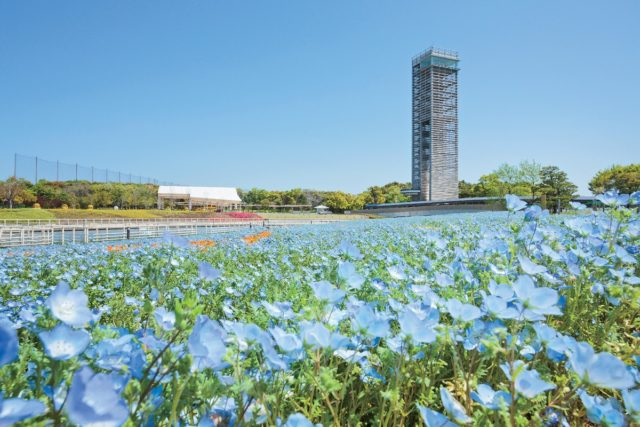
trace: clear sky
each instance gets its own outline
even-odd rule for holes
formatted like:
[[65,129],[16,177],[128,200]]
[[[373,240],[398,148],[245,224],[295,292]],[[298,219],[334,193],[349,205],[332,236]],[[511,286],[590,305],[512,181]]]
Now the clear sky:
[[475,180],[502,163],[530,159],[564,168],[585,195],[588,180],[600,168],[640,161],[640,1],[537,0],[533,1],[278,0],[230,1],[202,0],[174,1],[62,1],[0,0],[0,176],[12,175],[14,152],[147,175],[181,184],[285,189],[297,187],[356,192],[394,180],[410,181],[411,57],[432,45],[460,52],[460,179]]

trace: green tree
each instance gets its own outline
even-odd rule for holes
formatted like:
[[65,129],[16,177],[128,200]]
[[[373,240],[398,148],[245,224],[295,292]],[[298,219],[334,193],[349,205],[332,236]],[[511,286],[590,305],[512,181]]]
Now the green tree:
[[556,166],[546,166],[541,169],[542,184],[541,182],[541,190],[546,196],[546,198],[551,209],[555,213],[559,212],[561,208],[566,207],[571,200],[575,195],[577,188],[574,184],[569,181],[567,174]]
[[15,177],[11,177],[2,183],[0,180],[0,198],[3,202],[8,204],[9,208],[13,208],[14,204],[23,205],[34,203],[36,200],[35,196],[31,190],[31,184],[27,181],[23,179],[16,179]]
[[540,187],[542,183],[542,178],[541,174],[542,170],[542,165],[536,162],[535,160],[531,161],[524,160],[519,165],[519,173],[522,183],[526,185],[529,189],[532,198],[536,198],[536,193]]
[[516,187],[522,180],[522,176],[519,167],[505,163],[497,167],[499,168],[494,172],[500,181],[505,184],[508,193],[513,194]]
[[595,194],[602,193],[612,189],[616,189],[622,193],[631,193],[640,190],[640,164],[631,164],[629,165],[615,165],[608,169],[599,171],[592,179],[589,184],[589,189]]

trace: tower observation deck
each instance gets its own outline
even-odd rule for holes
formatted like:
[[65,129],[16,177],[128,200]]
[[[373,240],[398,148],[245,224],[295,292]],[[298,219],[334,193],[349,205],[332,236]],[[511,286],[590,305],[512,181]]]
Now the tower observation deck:
[[412,189],[404,192],[412,196],[414,200],[439,200],[454,199],[458,197],[458,68],[459,58],[457,52],[431,48],[412,58]]

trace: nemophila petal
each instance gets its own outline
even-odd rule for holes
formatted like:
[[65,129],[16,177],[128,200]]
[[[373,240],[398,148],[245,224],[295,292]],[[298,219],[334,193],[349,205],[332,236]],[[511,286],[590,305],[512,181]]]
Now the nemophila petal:
[[343,300],[346,294],[346,292],[340,289],[335,288],[332,284],[324,280],[319,282],[314,282],[309,285],[313,291],[313,294],[320,300],[328,301],[331,304],[335,304]]
[[167,310],[163,307],[160,307],[155,310],[154,314],[154,318],[156,321],[164,330],[169,331],[173,330],[175,326],[176,318],[175,313]]
[[601,387],[612,388],[622,390],[630,388],[635,385],[635,381],[631,373],[627,370],[627,366],[619,359],[611,354],[606,352],[602,352],[597,354],[591,362],[587,369],[588,383]]
[[439,286],[444,287],[449,287],[454,285],[454,281],[452,277],[446,274],[437,272],[435,274],[436,282]]
[[302,342],[299,337],[295,334],[285,332],[284,330],[277,326],[276,326],[269,330],[276,343],[283,351],[287,353],[297,351],[302,349]]
[[270,315],[279,319],[286,320],[292,319],[296,316],[292,309],[292,304],[289,302],[274,302],[273,304],[262,300],[261,304]]
[[17,334],[11,321],[7,319],[0,319],[0,366],[2,366],[12,362],[18,357],[19,345]]
[[218,323],[203,315],[198,315],[196,322],[191,334],[188,339],[188,348],[193,360],[191,369],[199,371],[206,368],[217,369],[222,367],[223,358],[226,353],[226,347],[224,341],[226,337],[226,333]]
[[44,346],[48,356],[56,360],[67,360],[80,354],[86,349],[90,341],[90,334],[84,330],[74,330],[63,324],[58,324],[53,330],[39,333],[39,336]]
[[314,427],[318,426],[323,427],[319,424],[314,424],[306,418],[302,413],[296,413],[289,416],[287,420],[283,425],[283,427]]
[[635,386],[635,380],[632,374],[628,370],[626,364],[616,357],[611,354],[606,352],[596,353],[588,343],[584,342],[577,342],[568,349],[568,358],[570,367],[583,381],[596,386],[623,390]]
[[355,260],[359,260],[363,258],[363,257],[359,249],[354,245],[350,242],[346,241],[342,241],[339,247],[340,252],[346,255],[350,258]]
[[124,400],[120,395],[123,385],[119,378],[113,374],[95,373],[90,368],[85,366],[74,373],[64,408],[71,422],[78,425],[91,425],[120,426],[125,422],[129,415],[127,406]]
[[167,231],[166,230],[163,234],[163,239],[165,242],[180,248],[188,248],[189,246],[189,240],[181,236],[174,235]]
[[446,302],[446,306],[447,310],[452,317],[457,320],[466,322],[474,320],[479,318],[482,316],[482,312],[479,308],[475,306],[470,304],[462,303],[456,299],[451,299]]
[[465,410],[463,406],[455,399],[445,387],[440,387],[440,395],[443,406],[448,414],[452,417],[455,422],[462,424],[467,424],[472,422],[472,419],[467,415]]
[[543,392],[554,389],[557,387],[553,384],[542,380],[539,373],[535,370],[528,370],[524,369],[515,377],[515,388],[517,392],[528,398],[532,398]]
[[314,348],[326,348],[331,346],[331,333],[325,326],[317,322],[310,322],[304,321],[300,323],[300,334],[304,342]]
[[458,426],[454,423],[444,415],[438,412],[425,407],[419,404],[416,404],[422,419],[426,427],[456,427]]
[[505,196],[506,204],[506,206],[508,210],[513,212],[518,211],[523,209],[527,206],[526,202],[522,201],[519,197],[514,195],[509,194]]
[[403,335],[411,338],[414,343],[430,343],[436,341],[436,333],[433,328],[434,325],[421,320],[412,310],[406,310],[397,318]]
[[531,275],[541,274],[547,271],[546,267],[534,263],[531,259],[524,255],[518,254],[518,258],[521,267],[524,272]]
[[338,274],[341,279],[343,279],[350,288],[359,289],[364,282],[364,278],[358,273],[354,265],[350,262],[341,262],[338,267]]
[[46,406],[39,400],[34,399],[30,400],[19,398],[14,398],[4,399],[0,393],[0,426],[10,426],[24,420],[42,415],[46,412]]
[[470,395],[472,399],[487,409],[496,410],[500,409],[502,407],[506,407],[511,404],[511,397],[510,393],[503,391],[495,391],[487,384],[479,384],[476,391],[472,391]]
[[622,393],[624,403],[626,411],[634,422],[640,423],[640,389],[633,390],[623,390]]
[[620,403],[616,399],[612,398],[606,399],[599,396],[590,396],[585,390],[581,389],[577,392],[586,410],[589,421],[598,424],[614,427],[626,427],[627,425]]
[[358,331],[362,330],[371,337],[376,337],[385,338],[389,333],[390,329],[388,320],[375,311],[370,306],[366,305],[358,309],[352,321],[353,328]]
[[70,326],[76,327],[80,327],[88,323],[93,319],[93,315],[91,311],[88,307],[88,299],[85,293],[81,290],[71,290],[69,286],[66,282],[60,282],[47,300],[47,305],[51,311],[54,317]]
[[221,271],[213,267],[207,262],[200,262],[198,266],[198,270],[199,276],[202,280],[214,281],[221,276]]
[[397,266],[393,266],[387,267],[387,270],[392,278],[395,280],[405,280],[407,276],[403,269],[401,267]]

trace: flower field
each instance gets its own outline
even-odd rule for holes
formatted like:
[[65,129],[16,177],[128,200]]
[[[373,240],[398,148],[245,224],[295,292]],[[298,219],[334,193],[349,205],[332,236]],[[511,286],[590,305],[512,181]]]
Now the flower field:
[[177,236],[113,245],[72,245],[0,252],[0,426],[21,421],[27,425],[232,426],[240,425],[327,426],[476,425],[545,426],[592,425],[624,426],[640,424],[640,220],[637,210],[640,194],[626,196],[611,192],[601,198],[608,207],[604,212],[592,213],[575,204],[578,214],[551,216],[537,206],[528,207],[516,197],[506,196],[509,212],[367,221],[196,237],[192,241]]

